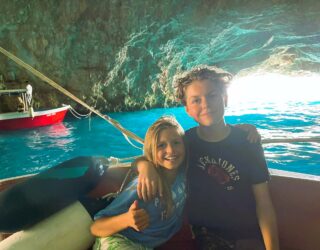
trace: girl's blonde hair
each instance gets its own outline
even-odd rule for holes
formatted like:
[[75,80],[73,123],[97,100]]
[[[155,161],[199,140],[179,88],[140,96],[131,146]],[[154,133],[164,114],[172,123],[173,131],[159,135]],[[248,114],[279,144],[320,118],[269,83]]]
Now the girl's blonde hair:
[[169,184],[164,176],[163,171],[161,167],[158,163],[157,156],[157,146],[159,142],[159,136],[161,132],[166,129],[172,128],[176,129],[177,133],[182,137],[184,136],[184,130],[174,117],[170,116],[163,116],[153,123],[147,130],[144,142],[144,155],[148,161],[152,162],[156,167],[158,173],[161,179],[163,188],[164,190],[162,200],[165,205],[165,210],[166,208],[167,217],[170,216],[174,206],[171,192],[171,188]]

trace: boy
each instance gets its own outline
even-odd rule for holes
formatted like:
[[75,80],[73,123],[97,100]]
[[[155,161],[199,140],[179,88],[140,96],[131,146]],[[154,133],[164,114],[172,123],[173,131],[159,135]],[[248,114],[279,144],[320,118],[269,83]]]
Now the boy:
[[[224,113],[227,102],[227,89],[232,79],[232,74],[215,67],[199,66],[175,78],[174,82],[178,99],[184,104],[186,111],[199,125],[187,131],[186,136],[188,144],[188,200],[187,210],[190,224],[192,224],[198,249],[265,249],[269,250],[279,249],[278,242],[276,219],[267,184],[269,176],[261,145],[248,142],[246,133],[239,129],[225,123]],[[143,196],[149,191],[158,189],[154,186],[157,180],[156,173],[150,163],[141,160],[137,163],[139,174],[138,195]]]

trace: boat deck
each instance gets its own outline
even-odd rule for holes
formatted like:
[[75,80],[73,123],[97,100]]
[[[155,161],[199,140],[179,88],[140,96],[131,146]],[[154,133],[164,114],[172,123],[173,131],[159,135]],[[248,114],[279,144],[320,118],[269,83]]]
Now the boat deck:
[[[271,174],[270,189],[278,220],[279,236],[281,250],[312,250],[319,249],[320,243],[320,177],[275,170],[271,170]],[[194,244],[191,238],[191,232],[186,224],[181,231],[163,246],[157,249],[195,249]],[[115,187],[117,182],[120,177],[114,172],[109,177],[114,182],[103,180],[92,193],[93,196],[104,195],[106,183]],[[13,178],[0,182],[0,192],[5,189],[14,184],[30,177],[26,176],[18,179]],[[10,234],[0,234],[3,239]],[[123,176],[124,172],[122,169],[121,175]]]

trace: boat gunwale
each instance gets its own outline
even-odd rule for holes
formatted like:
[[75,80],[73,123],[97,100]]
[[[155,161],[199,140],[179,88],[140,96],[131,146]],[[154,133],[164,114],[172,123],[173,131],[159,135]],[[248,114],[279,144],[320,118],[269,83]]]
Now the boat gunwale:
[[67,110],[72,106],[69,105],[64,105],[64,106],[57,108],[44,110],[42,111],[33,111],[34,117],[32,117],[29,111],[23,112],[12,112],[4,113],[0,114],[0,121],[4,121],[16,119],[31,118],[39,117],[40,116],[49,115],[53,113],[57,113],[66,111]]
[[272,176],[276,176],[289,178],[300,179],[311,181],[313,181],[320,182],[320,176],[316,175],[301,173],[298,172],[281,170],[277,169],[269,168],[270,175]]
[[[302,173],[297,172],[280,170],[271,168],[269,168],[269,170],[271,177],[274,176],[284,177],[288,178],[301,179],[309,181],[313,181],[320,182],[320,176]],[[33,174],[20,175],[6,178],[0,179],[0,185],[5,182],[9,181],[20,180],[19,179],[31,177],[39,173],[31,173]],[[112,166],[111,164],[110,169],[117,168],[126,168],[130,167],[130,163],[123,163]]]
[[0,96],[11,96],[23,94],[27,92],[27,89],[6,89],[4,90],[0,90]]

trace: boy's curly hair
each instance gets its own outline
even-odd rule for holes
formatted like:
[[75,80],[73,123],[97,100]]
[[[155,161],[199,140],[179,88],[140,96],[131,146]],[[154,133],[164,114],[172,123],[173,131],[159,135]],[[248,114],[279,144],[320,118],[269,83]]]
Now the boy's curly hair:
[[222,92],[225,92],[227,87],[230,85],[233,75],[230,73],[220,68],[214,66],[202,65],[194,67],[189,70],[175,76],[173,82],[173,86],[175,90],[175,94],[178,101],[182,102],[184,105],[186,104],[185,99],[185,93],[186,87],[190,85],[193,81],[198,80],[208,80],[215,84],[220,88]]

